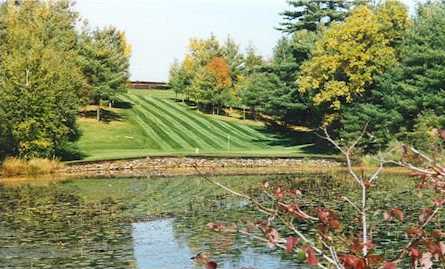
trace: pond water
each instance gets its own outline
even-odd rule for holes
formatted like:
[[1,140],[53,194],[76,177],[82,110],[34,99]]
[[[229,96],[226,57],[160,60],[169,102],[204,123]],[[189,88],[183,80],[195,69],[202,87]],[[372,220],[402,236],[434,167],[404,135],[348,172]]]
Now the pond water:
[[[149,222],[133,224],[133,232],[134,254],[138,268],[159,268],[184,269],[201,268],[189,258],[196,254],[188,245],[186,234],[175,235],[174,226],[175,219],[163,219]],[[220,268],[228,269],[243,268],[268,269],[278,269],[295,268],[291,262],[282,260],[279,256],[270,254],[265,254],[263,248],[248,247],[236,255],[232,254],[222,254],[215,257],[218,262]]]
[[[219,218],[236,220],[245,204],[233,201],[224,203],[222,198],[202,198],[209,191],[200,180],[193,179],[89,179],[42,184],[35,182],[10,185],[0,184],[0,268],[16,269],[27,268],[124,268],[147,269],[202,269],[189,258],[202,251],[211,252],[211,258],[219,263],[219,268],[232,269],[244,268],[273,269],[303,268],[263,245],[254,245],[242,238],[218,236],[206,228],[206,224]],[[177,217],[162,217],[164,212]],[[153,220],[146,220],[153,215],[161,216]],[[217,197],[218,193],[213,193],[208,197]]]
[[[259,243],[237,235],[216,233],[207,229],[206,224],[223,221],[230,223],[251,223],[265,218],[252,211],[245,202],[228,195],[221,189],[200,178],[188,177],[172,178],[108,178],[56,181],[40,179],[33,181],[18,182],[0,181],[0,268],[15,269],[35,268],[40,269],[98,269],[197,269],[201,268],[189,258],[200,252],[205,252],[224,269],[239,269],[243,268],[270,269],[307,268],[303,265],[304,257],[299,256],[300,262],[282,252],[267,248],[264,243]],[[353,191],[355,183],[340,175],[301,174],[290,176],[267,176],[267,180],[273,184],[290,184],[294,188],[304,190],[308,205],[322,205],[334,209],[345,223],[354,223],[354,209],[337,199],[346,193],[350,197],[360,199],[359,194]],[[434,193],[413,191],[415,182],[404,177],[392,176],[382,177],[370,200],[370,207],[381,212],[390,205],[402,208],[406,212],[419,212],[421,208],[428,207]],[[404,231],[409,228],[409,218],[413,221],[419,216],[406,213],[407,223],[392,222],[374,226],[374,237],[385,239],[378,242],[377,253],[393,257],[392,250],[407,243]],[[257,193],[265,178],[256,176],[220,177],[214,179],[243,193]],[[445,227],[445,216],[441,215],[432,225],[438,229]],[[351,234],[358,233],[357,225],[344,226]],[[381,214],[371,215],[370,223],[378,223],[381,219]]]

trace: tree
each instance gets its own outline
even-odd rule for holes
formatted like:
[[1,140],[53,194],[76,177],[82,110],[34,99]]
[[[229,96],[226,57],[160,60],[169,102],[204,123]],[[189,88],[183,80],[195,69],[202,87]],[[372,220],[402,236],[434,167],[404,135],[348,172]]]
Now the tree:
[[[342,23],[334,24],[324,32],[322,36],[316,43],[313,53],[313,57],[303,65],[298,81],[298,85],[301,92],[310,94],[316,106],[325,106],[328,112],[326,123],[331,121],[329,114],[336,114],[341,109],[342,105],[350,103],[374,88],[375,84],[374,77],[382,73],[397,62],[397,52],[394,46],[402,33],[409,26],[410,22],[407,12],[407,8],[399,2],[391,1],[391,3],[381,5],[374,9],[367,6],[360,6],[354,9],[349,17]],[[398,25],[397,31],[388,30],[389,25]]]
[[282,13],[283,20],[278,28],[278,30],[288,33],[294,33],[301,30],[305,30],[315,32],[319,30],[323,26],[327,26],[334,22],[343,21],[354,2],[355,1],[341,0],[322,0],[318,1],[308,0],[289,0],[288,2],[290,9]]
[[176,95],[181,94],[183,98],[183,102],[185,101],[184,98],[187,94],[187,90],[191,85],[191,81],[192,75],[188,72],[187,71],[183,64],[181,64],[177,61],[176,61],[171,65],[169,73],[169,84],[172,90],[174,91]]
[[257,120],[257,109],[264,104],[265,93],[272,91],[276,85],[272,80],[273,74],[257,73],[253,73],[245,79],[240,82],[239,89],[241,100],[241,104],[250,108],[252,119]]
[[258,54],[254,46],[253,45],[249,45],[246,50],[245,53],[242,66],[243,66],[242,70],[242,74],[239,75],[241,76],[245,76],[250,73],[254,72],[254,71],[262,66],[265,62],[263,58]]
[[[408,32],[400,46],[399,52],[401,61],[376,79],[377,86],[360,101],[344,109],[342,123],[343,127],[341,133],[342,137],[358,132],[359,128],[354,122],[361,121],[369,121],[369,128],[374,134],[373,141],[367,139],[363,146],[367,151],[374,151],[382,147],[386,147],[391,140],[396,139],[412,143],[424,150],[429,149],[421,141],[430,141],[428,133],[445,127],[444,122],[445,93],[444,88],[445,80],[445,7],[443,3],[430,3],[419,7],[417,16],[413,25]],[[420,126],[425,129],[420,131],[425,135],[424,139],[419,137]]]
[[196,95],[196,98],[202,102],[212,105],[212,113],[220,113],[222,107],[231,96],[232,79],[231,78],[230,67],[225,59],[221,57],[216,57],[208,63],[205,67],[201,68],[193,79],[192,86]]
[[226,40],[221,49],[222,49],[222,56],[227,62],[230,68],[231,78],[233,82],[236,82],[238,77],[241,73],[242,67],[244,61],[243,56],[240,51],[239,45],[229,36]]
[[63,147],[65,143],[77,137],[76,117],[86,87],[85,81],[79,66],[80,56],[74,48],[77,46],[77,37],[75,29],[77,21],[77,14],[72,10],[70,1],[55,1],[47,2],[31,0],[26,0],[17,5],[12,0],[1,4],[0,19],[0,54],[2,59],[0,63],[0,112],[1,116],[0,133],[0,145],[4,154],[12,154],[27,158],[36,157],[53,157],[57,150]]
[[284,125],[291,124],[299,124],[312,125],[312,122],[317,122],[316,114],[313,109],[309,107],[310,102],[306,96],[299,93],[296,85],[295,80],[300,70],[301,64],[310,57],[312,48],[315,42],[316,34],[305,30],[294,33],[291,37],[283,37],[279,41],[274,49],[273,57],[270,63],[265,63],[254,71],[257,72],[274,74],[273,82],[275,86],[267,89],[270,91],[264,91],[260,93],[264,95],[261,99],[262,103],[259,110],[268,115],[272,116],[275,121]]
[[83,56],[83,71],[87,79],[91,89],[91,99],[97,106],[97,120],[100,121],[100,106],[102,100],[108,100],[110,107],[117,95],[126,91],[129,77],[129,61],[131,54],[131,48],[127,41],[124,33],[113,27],[108,27],[104,29],[98,29],[92,32],[84,31],[80,47],[80,51]]
[[170,83],[176,92],[183,92],[187,98],[191,97],[198,105],[201,109],[203,103],[211,106],[213,113],[219,113],[224,106],[231,105],[235,102],[236,96],[236,89],[235,85],[241,75],[243,62],[243,56],[239,50],[239,46],[229,37],[222,46],[213,34],[208,39],[191,39],[188,47],[188,51],[183,62],[172,65],[170,72]]

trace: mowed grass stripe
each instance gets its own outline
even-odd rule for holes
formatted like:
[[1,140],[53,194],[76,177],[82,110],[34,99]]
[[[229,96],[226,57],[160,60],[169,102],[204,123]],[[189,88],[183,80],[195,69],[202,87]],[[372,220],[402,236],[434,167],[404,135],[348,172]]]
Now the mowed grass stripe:
[[[144,142],[145,144],[145,141],[149,141],[149,145],[148,145],[150,149],[162,150],[163,148],[159,141],[162,141],[162,138],[151,128],[140,118],[134,110],[131,110],[131,112],[134,116],[133,119],[135,123],[139,125],[139,127],[145,135]],[[126,98],[121,97],[122,99],[123,100],[127,102],[132,102]]]
[[254,128],[246,126],[242,126],[242,125],[226,121],[224,121],[225,123],[229,125],[233,128],[237,130],[241,133],[251,136],[257,139],[266,140],[271,140],[271,139],[264,135]]
[[[205,129],[209,132],[215,133],[221,135],[221,133],[225,133],[226,135],[222,135],[227,141],[227,135],[230,135],[233,141],[237,141],[243,144],[243,147],[248,148],[263,148],[252,141],[252,137],[248,136],[241,135],[235,131],[229,129],[225,127],[215,120],[211,120],[210,118],[200,115],[195,112],[179,106],[163,99],[156,98],[158,101],[163,103],[177,112],[183,114],[200,126]],[[234,137],[237,140],[233,140]],[[209,127],[212,126],[213,128]]]
[[141,100],[138,96],[130,96],[130,99],[136,103],[144,113],[150,119],[158,125],[156,126],[168,136],[170,141],[174,141],[175,145],[174,144],[174,149],[191,149],[194,147],[187,142],[187,141],[182,138],[182,133],[178,130],[166,119],[149,106],[145,105],[143,100]]
[[182,114],[186,117],[192,122],[197,125],[202,129],[220,138],[225,142],[222,143],[227,143],[228,139],[228,135],[230,135],[232,145],[235,142],[240,145],[240,148],[255,148],[258,146],[249,142],[249,138],[240,137],[232,132],[219,128],[209,119],[205,118],[198,114],[193,111],[183,108],[179,105],[173,104],[162,99],[158,99],[162,104],[178,113]]
[[161,145],[155,140],[153,135],[154,133],[151,129],[150,131],[143,127],[145,124],[142,120],[138,118],[134,112],[130,112],[134,114],[133,118],[131,120],[133,123],[137,125],[143,135],[143,147],[146,148],[160,150],[162,149]]
[[172,120],[177,122],[180,125],[185,127],[185,132],[190,134],[192,136],[196,137],[206,144],[217,149],[222,149],[224,148],[220,145],[224,142],[219,140],[217,137],[214,137],[214,134],[206,131],[202,129],[186,119],[182,119],[181,117],[183,113],[178,114],[181,116],[176,115],[176,113],[170,111],[169,108],[164,107],[160,102],[151,98],[144,97],[143,99],[149,104],[154,107],[158,110],[172,118]]
[[[215,139],[209,140],[212,141],[219,140],[221,145],[227,143],[227,136],[225,136],[219,132],[216,131],[205,127],[203,131],[203,126],[193,121],[190,118],[182,120],[177,114],[186,116],[187,112],[180,112],[176,111],[171,113],[171,108],[160,102],[158,98],[157,100],[150,98],[143,98],[149,102],[159,110],[175,118],[179,122],[185,126],[190,130],[196,131],[200,136],[209,137],[214,136]],[[238,148],[246,148],[248,146],[239,141],[233,140],[235,141],[231,141],[231,146]],[[205,133],[209,133],[209,136],[206,136]]]
[[[142,102],[143,102],[142,106],[147,110],[166,124],[175,132],[185,141],[191,146],[195,148],[205,149],[209,147],[215,149],[222,149],[222,147],[216,142],[197,130],[191,129],[195,133],[190,133],[184,129],[176,127],[177,124],[185,127],[184,124],[175,117],[169,113],[159,108],[159,106],[152,102],[148,99],[144,97],[138,96],[136,97]],[[201,144],[194,140],[193,137],[201,139],[206,144]]]
[[[147,116],[146,111],[145,111],[138,107],[139,105],[135,104],[137,105],[133,107],[133,109],[138,117],[139,117],[146,123],[146,127],[148,127],[155,132],[158,138],[161,141],[165,142],[164,144],[167,148],[162,148],[168,150],[169,147],[169,149],[181,149],[183,148],[181,144],[179,143],[166,132],[164,130],[165,127],[168,131],[168,127],[161,124],[161,123],[154,120]],[[131,101],[135,102],[134,101],[129,95],[130,102]]]

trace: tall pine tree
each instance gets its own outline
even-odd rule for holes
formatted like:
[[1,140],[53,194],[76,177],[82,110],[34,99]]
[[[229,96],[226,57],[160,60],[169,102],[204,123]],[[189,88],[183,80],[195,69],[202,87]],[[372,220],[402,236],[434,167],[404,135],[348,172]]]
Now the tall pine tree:
[[289,0],[288,2],[290,9],[281,13],[283,20],[278,28],[281,31],[288,33],[293,33],[302,30],[306,30],[314,32],[318,30],[321,26],[326,26],[336,21],[343,21],[351,7],[356,1],[344,0]]

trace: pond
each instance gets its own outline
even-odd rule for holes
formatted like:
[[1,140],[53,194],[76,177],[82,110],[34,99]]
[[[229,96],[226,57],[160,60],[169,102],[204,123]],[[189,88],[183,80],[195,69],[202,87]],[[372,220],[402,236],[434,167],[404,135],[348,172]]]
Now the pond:
[[[219,268],[232,269],[242,268],[271,269],[297,268],[297,264],[267,248],[263,245],[255,245],[242,238],[222,237],[206,229],[206,223],[222,218],[237,220],[246,204],[228,199],[218,190],[196,178],[152,179],[129,178],[89,179],[54,182],[41,180],[15,184],[0,184],[0,268],[110,268],[165,269],[202,268],[189,258],[202,251],[208,251],[219,264]],[[233,182],[242,185],[242,180],[257,181],[252,178],[243,179],[231,177],[223,179],[229,184]]]
[[[58,268],[78,269],[82,268],[187,269],[202,269],[189,258],[201,252],[206,252],[219,264],[219,268],[232,269],[250,268],[267,269],[308,268],[303,265],[304,256],[299,262],[286,254],[240,236],[216,233],[207,229],[206,225],[211,222],[250,223],[263,219],[248,204],[229,195],[219,188],[198,177],[179,177],[175,178],[97,178],[57,181],[41,179],[22,182],[4,181],[0,184],[0,268]],[[353,183],[343,175],[323,174],[299,174],[283,176],[247,176],[215,177],[214,179],[240,192],[256,194],[265,179],[274,184],[288,184],[304,191],[309,203],[335,209],[344,222],[355,223],[350,217],[354,209],[337,199],[345,194],[354,199],[359,197],[353,190]],[[387,209],[389,205],[402,208],[406,212],[416,212],[428,206],[432,193],[414,191],[415,182],[403,176],[389,176],[381,179],[371,198],[370,207],[377,212]],[[392,247],[406,244],[405,232],[407,223],[386,223],[374,227],[374,235],[385,239],[377,243],[386,249],[376,249],[380,254],[391,255]],[[432,225],[439,229],[445,225],[445,215]],[[357,225],[344,225],[352,233],[357,233]],[[372,216],[371,221],[381,219],[381,212]],[[417,215],[407,213],[407,218],[417,219]]]
[[[197,254],[188,246],[188,234],[175,234],[175,219],[164,219],[149,222],[133,224],[133,231],[134,253],[136,262],[138,268],[159,268],[184,269],[201,268],[189,258]],[[244,268],[267,269],[276,269],[295,268],[295,264],[289,261],[285,261],[276,255],[264,253],[264,248],[257,248],[250,246],[249,247],[247,241],[242,244],[236,244],[235,248],[247,247],[238,254],[221,253],[214,258],[218,261],[219,267],[225,269]],[[211,238],[207,238],[210,242]]]

